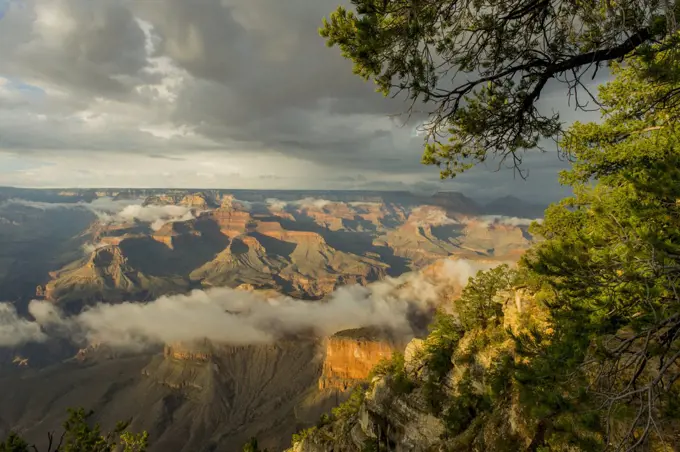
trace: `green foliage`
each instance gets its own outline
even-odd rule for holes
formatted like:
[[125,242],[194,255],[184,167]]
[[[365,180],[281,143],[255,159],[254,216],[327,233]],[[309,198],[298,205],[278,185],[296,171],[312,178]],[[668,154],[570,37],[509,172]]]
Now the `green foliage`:
[[[354,73],[367,80],[373,80],[383,95],[405,93],[410,101],[409,113],[414,110],[432,112],[425,127],[426,145],[422,163],[439,166],[442,177],[452,177],[476,164],[498,156],[504,163],[507,157],[516,168],[521,164],[520,150],[540,147],[542,139],[555,137],[561,129],[560,117],[539,112],[536,105],[545,87],[553,80],[568,84],[571,89],[581,91],[575,102],[584,109],[583,99],[589,97],[580,80],[588,70],[637,52],[652,60],[661,49],[649,44],[662,41],[665,49],[678,44],[674,35],[678,14],[677,2],[667,2],[664,8],[660,2],[635,0],[553,1],[518,0],[351,0],[356,12],[340,6],[324,21],[320,33],[329,46],[338,46],[344,57],[354,62]],[[668,72],[661,64],[646,73],[653,80],[665,80]],[[419,101],[429,105],[420,109]]]
[[[124,452],[145,452],[148,447],[148,432],[134,434],[126,430],[130,422],[119,422],[112,432],[102,434],[100,424],[91,424],[89,420],[93,414],[92,410],[87,413],[83,408],[68,410],[69,415],[63,426],[64,430],[61,438],[49,433],[50,442],[46,452],[110,452],[117,450]],[[30,450],[38,452],[36,446],[30,446],[20,437],[13,433],[0,445],[0,452],[22,452]]]
[[292,439],[292,444],[294,447],[294,445],[303,441],[307,438],[313,435],[318,430],[317,427],[312,427],[305,429],[300,431],[300,432],[293,434]]
[[[102,436],[101,427],[97,422],[93,426],[88,422],[93,413],[92,411],[86,412],[83,408],[78,409],[69,409],[69,416],[64,425],[65,432],[60,452],[108,452],[114,449],[119,444],[123,447],[124,452],[144,452],[148,446],[148,435],[146,432],[136,435],[132,435],[124,430],[129,426],[129,422],[119,422],[114,429],[114,430]],[[116,439],[120,439],[120,443],[116,442]]]
[[330,424],[333,420],[331,416],[327,413],[323,413],[318,421],[316,426],[317,428],[321,428],[325,426]]
[[259,446],[257,438],[253,437],[243,446],[243,452],[267,452],[267,449],[261,450]]
[[492,324],[496,326],[501,323],[503,314],[502,305],[494,301],[495,295],[500,291],[509,289],[517,282],[517,272],[511,269],[505,264],[484,272],[479,272],[475,278],[470,278],[470,282],[464,289],[460,299],[456,304],[456,310],[461,324],[466,331],[478,328],[484,329]]
[[364,442],[362,446],[361,452],[379,452],[379,446],[375,439],[367,438]]
[[374,376],[388,376],[388,383],[393,391],[394,391],[398,394],[408,394],[414,389],[415,385],[406,372],[404,356],[402,353],[394,352],[390,359],[384,359],[374,366],[374,367],[369,374],[368,380],[371,381]]
[[425,344],[426,366],[435,379],[439,380],[445,376],[452,368],[452,355],[464,333],[463,328],[453,316],[445,313],[441,310],[438,310],[430,326],[430,333]]
[[7,437],[4,442],[0,443],[0,452],[29,452],[29,446],[27,442],[23,440],[20,436],[12,432]]
[[511,386],[513,374],[515,368],[514,357],[511,353],[506,351],[501,353],[486,372],[485,378],[489,396],[494,400],[499,400],[504,399]]
[[364,385],[359,385],[353,389],[347,401],[341,404],[332,410],[333,417],[337,419],[347,419],[353,417],[359,412],[361,405],[364,401],[366,388]]
[[436,414],[440,413],[447,398],[442,381],[453,368],[456,361],[474,360],[475,349],[485,348],[492,337],[486,334],[477,334],[470,343],[471,348],[465,355],[455,356],[456,350],[460,341],[467,331],[483,330],[500,325],[502,318],[502,305],[493,300],[498,291],[509,289],[517,281],[518,273],[504,264],[488,271],[479,273],[476,277],[472,278],[455,304],[455,315],[447,314],[440,310],[436,313],[430,328],[430,333],[425,344],[425,362],[428,372],[428,376],[423,385],[423,392],[432,412]]
[[[356,14],[340,8],[325,24],[321,34],[355,62],[357,74],[376,81],[383,92],[404,89],[440,104],[434,118],[444,121],[453,137],[451,143],[429,146],[424,161],[446,166],[443,175],[450,175],[496,151],[506,155],[521,147],[530,147],[557,130],[556,118],[538,116],[532,104],[549,78],[579,67],[582,55],[589,55],[588,62],[622,59],[610,66],[615,79],[600,88],[602,119],[599,123],[575,123],[560,138],[560,149],[573,160],[572,168],[560,174],[560,182],[573,188],[573,196],[547,208],[543,224],[534,224],[531,231],[542,238],[522,259],[517,271],[504,266],[476,275],[454,304],[452,314],[437,312],[423,351],[425,381],[410,381],[428,400],[432,413],[440,416],[446,426],[445,443],[454,450],[487,450],[492,451],[659,450],[673,443],[680,428],[680,130],[680,33],[671,33],[679,9],[658,8],[659,3],[634,1],[610,2],[534,2],[529,0],[456,2],[437,0],[430,2],[355,0]],[[463,86],[462,98],[454,85],[448,92],[437,91],[438,73],[425,49],[429,45],[436,49],[444,71],[456,67],[479,72],[484,83],[473,81]],[[503,306],[495,300],[498,293],[519,286],[525,288],[529,309],[504,319]],[[394,377],[402,373],[403,365],[397,356],[374,371]],[[362,399],[358,397],[342,409],[346,417],[356,414]],[[552,37],[551,47],[533,54],[542,42],[533,33]],[[510,411],[522,426],[506,430]],[[620,31],[632,27],[628,39],[620,42]],[[472,36],[469,48],[458,38]],[[521,67],[517,72],[507,66],[509,60]]]
[[[676,288],[680,271],[680,138],[675,124],[680,110],[680,68],[675,49],[665,51],[662,43],[656,50],[612,68],[616,79],[600,88],[604,118],[599,124],[575,123],[561,144],[575,160],[572,169],[561,174],[561,181],[574,187],[574,196],[548,208],[543,224],[533,229],[546,239],[525,256],[522,264],[553,290],[553,298],[547,301],[554,322],[554,335],[521,338],[518,349],[531,361],[518,369],[517,379],[523,385],[522,400],[534,417],[549,421],[555,429],[545,443],[577,443],[585,447],[608,444],[625,448],[646,445],[667,435],[662,426],[675,430],[660,415],[664,407],[673,405],[674,383],[680,374],[676,366],[666,364],[676,360],[680,346],[676,332],[680,330],[680,299]],[[664,80],[656,84],[650,74]]]
[[464,332],[458,321],[451,315],[445,313],[438,309],[430,326],[430,333],[425,343],[424,352],[424,359],[427,370],[427,377],[422,386],[423,394],[429,405],[432,414],[439,414],[442,409],[442,404],[446,397],[442,381],[453,367],[452,358],[459,341],[463,337]]
[[483,412],[489,411],[492,406],[490,399],[476,392],[472,386],[472,380],[469,373],[458,383],[456,390],[456,395],[451,400],[443,416],[446,429],[446,435],[449,437],[454,437],[466,430],[479,415]]

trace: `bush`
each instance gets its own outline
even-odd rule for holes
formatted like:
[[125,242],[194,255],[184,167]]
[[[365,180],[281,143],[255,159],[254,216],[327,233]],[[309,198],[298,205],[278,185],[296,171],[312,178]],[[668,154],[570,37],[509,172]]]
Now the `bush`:
[[318,421],[316,426],[317,428],[321,428],[331,423],[333,419],[332,418],[329,414],[325,413],[323,413]]
[[363,385],[359,385],[354,388],[348,400],[332,410],[333,416],[337,419],[347,419],[357,414],[364,400],[366,387]]
[[0,443],[0,452],[29,452],[29,447],[28,443],[15,433],[11,432],[4,442]]
[[373,368],[369,374],[369,381],[371,380],[376,376],[386,376],[391,389],[398,394],[407,394],[413,391],[415,384],[409,377],[406,372],[404,354],[397,352],[395,352],[390,359],[383,359]]
[[243,452],[268,452],[268,449],[260,450],[257,438],[253,437],[243,446]]
[[475,393],[472,386],[469,374],[468,373],[464,379],[458,384],[456,396],[451,399],[448,407],[444,415],[444,419],[447,435],[451,436],[455,436],[463,432],[481,412],[489,411],[492,406],[491,402],[488,397]]
[[495,295],[500,291],[510,289],[516,282],[518,277],[517,271],[510,269],[508,265],[502,265],[484,272],[479,272],[475,278],[471,278],[469,283],[463,291],[461,297],[456,303],[456,309],[462,327],[467,331],[479,328],[484,329],[491,325],[499,325],[502,321],[503,316],[502,305],[494,301]]
[[[56,436],[52,433],[47,433],[50,440],[46,452],[109,452],[113,450],[121,450],[125,452],[146,452],[148,445],[148,433],[133,434],[126,430],[131,422],[119,422],[113,431],[102,434],[100,424],[90,425],[89,420],[93,414],[92,410],[87,413],[83,408],[68,410],[69,416],[63,425],[64,431],[62,435]],[[0,446],[0,452],[41,452],[35,445],[29,445],[15,433],[11,433],[8,437]]]
[[293,447],[296,444],[301,442],[312,435],[317,431],[317,427],[312,427],[305,429],[300,431],[300,432],[293,434],[292,439],[292,443]]

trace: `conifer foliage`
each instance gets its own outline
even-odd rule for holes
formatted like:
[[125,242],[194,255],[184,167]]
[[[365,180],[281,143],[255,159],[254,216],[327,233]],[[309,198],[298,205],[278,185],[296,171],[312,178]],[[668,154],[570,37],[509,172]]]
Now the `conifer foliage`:
[[[560,175],[560,183],[573,187],[573,195],[547,208],[543,222],[532,225],[532,232],[542,239],[522,258],[516,270],[500,267],[472,279],[451,313],[438,312],[420,358],[425,369],[407,376],[409,393],[422,394],[431,401],[430,408],[447,426],[440,442],[451,450],[604,451],[672,451],[680,444],[680,129],[680,35],[677,28],[680,2],[643,0],[546,1],[534,0],[352,0],[356,10],[339,8],[324,23],[320,33],[354,62],[357,75],[374,80],[383,94],[407,92],[413,102],[408,112],[421,109],[430,120],[424,163],[440,165],[442,177],[452,176],[492,157],[509,158],[516,167],[521,163],[520,151],[540,147],[542,140],[553,137],[573,165]],[[557,116],[544,115],[537,102],[549,83],[564,82],[580,109],[586,99],[603,114],[598,122],[572,124],[566,129]],[[607,64],[611,77],[596,93],[588,90],[582,78]],[[524,296],[535,309],[531,313],[514,312],[506,302],[512,294]],[[403,368],[386,366],[403,379]],[[522,417],[508,420],[519,408]]]
[[594,74],[609,63],[637,53],[658,52],[675,45],[675,41],[669,39],[677,29],[676,19],[680,4],[673,0],[599,0],[583,1],[561,0],[351,0],[354,9],[340,7],[323,22],[320,32],[330,46],[338,46],[345,57],[353,61],[355,73],[366,79],[375,81],[378,91],[393,96],[403,93],[410,100],[407,114],[428,118],[424,126],[426,145],[422,162],[440,167],[442,177],[450,177],[494,157],[521,169],[522,150],[542,147],[542,140],[556,137],[562,128],[560,117],[548,108],[540,108],[541,95],[557,83],[572,95],[572,103],[583,109],[593,109],[594,99],[586,86]]
[[146,452],[148,445],[148,435],[146,431],[139,434],[134,434],[128,431],[129,422],[119,422],[111,432],[103,433],[99,424],[90,422],[93,412],[80,409],[68,409],[68,418],[63,424],[63,431],[57,436],[52,432],[47,434],[48,442],[44,449],[31,445],[15,433],[10,433],[4,442],[0,442],[0,452],[111,452],[115,451],[130,452]]

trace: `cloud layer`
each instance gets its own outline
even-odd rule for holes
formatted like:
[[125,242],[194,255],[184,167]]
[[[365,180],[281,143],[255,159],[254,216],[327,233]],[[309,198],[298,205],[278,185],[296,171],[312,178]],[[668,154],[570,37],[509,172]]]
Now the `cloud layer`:
[[30,342],[41,342],[49,338],[42,330],[39,323],[20,318],[13,305],[6,303],[0,303],[0,346],[11,347]]
[[174,221],[187,221],[195,218],[194,213],[190,207],[175,205],[149,205],[145,206],[138,204],[131,204],[116,212],[110,213],[103,212],[98,214],[100,222],[104,224],[116,224],[140,222],[150,224],[151,229],[157,230],[167,223]]
[[[514,179],[512,172],[494,173],[495,163],[454,181],[439,182],[436,170],[419,165],[423,139],[415,132],[422,118],[406,124],[390,115],[405,111],[404,98],[387,99],[374,92],[374,87],[353,74],[350,62],[343,59],[337,49],[327,49],[317,31],[322,19],[337,7],[337,0],[203,0],[197,1],[175,0],[134,1],[25,0],[9,3],[0,31],[0,184],[31,186],[135,186],[269,188],[453,189],[488,196],[504,195],[509,191],[530,198],[552,198],[564,192],[555,181],[556,171],[563,166],[553,155],[528,157],[527,164],[531,170],[529,182]],[[556,88],[541,95],[544,108],[559,110],[568,122],[570,112],[563,90]]]
[[11,305],[0,303],[0,346],[15,346],[24,342],[37,342],[46,340],[51,336],[68,338],[77,343],[105,343],[113,347],[135,349],[177,341],[189,341],[203,338],[236,344],[249,344],[273,341],[282,334],[312,331],[326,336],[341,330],[366,326],[379,326],[403,333],[410,331],[408,316],[412,309],[428,310],[442,302],[442,291],[447,287],[463,285],[478,271],[498,264],[446,259],[435,273],[428,274],[416,272],[374,283],[367,286],[348,286],[338,289],[325,302],[308,302],[281,296],[264,299],[258,294],[226,288],[217,288],[205,291],[197,290],[185,295],[163,296],[149,303],[98,304],[75,316],[66,316],[55,306],[48,302],[33,300],[28,309],[35,320],[31,321],[19,318]]
[[131,200],[115,200],[103,197],[96,199],[91,202],[61,203],[38,202],[20,199],[10,199],[0,203],[0,211],[5,207],[13,205],[20,205],[40,210],[61,209],[81,209],[88,210],[97,216],[99,222],[106,225],[134,223],[148,223],[153,230],[159,230],[165,223],[176,221],[187,221],[195,218],[195,210],[190,207],[175,205],[142,205],[143,199]]

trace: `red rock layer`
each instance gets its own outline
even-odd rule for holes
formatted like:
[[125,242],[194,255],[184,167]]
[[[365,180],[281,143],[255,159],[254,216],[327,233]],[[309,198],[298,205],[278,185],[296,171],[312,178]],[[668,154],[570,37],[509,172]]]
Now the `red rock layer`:
[[393,346],[385,342],[368,340],[332,337],[327,340],[326,355],[319,384],[319,389],[332,389],[347,390],[358,382],[367,378],[371,369],[383,359],[390,358],[395,350]]

